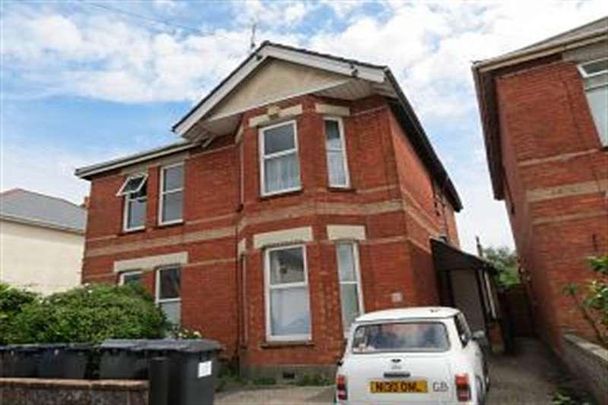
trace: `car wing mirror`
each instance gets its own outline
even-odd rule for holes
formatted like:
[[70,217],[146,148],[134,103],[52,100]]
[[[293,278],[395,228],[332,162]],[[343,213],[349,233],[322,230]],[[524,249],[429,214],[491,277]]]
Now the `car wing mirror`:
[[472,339],[479,342],[480,341],[484,341],[486,340],[486,336],[485,331],[481,330],[479,330],[472,333]]

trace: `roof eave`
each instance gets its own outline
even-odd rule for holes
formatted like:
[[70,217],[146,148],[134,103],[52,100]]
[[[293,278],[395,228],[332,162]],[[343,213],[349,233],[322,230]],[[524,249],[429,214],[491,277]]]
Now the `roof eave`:
[[81,235],[85,233],[84,229],[75,228],[47,222],[36,220],[35,219],[19,217],[5,214],[0,214],[0,220],[3,220],[16,223],[55,230],[70,233]]

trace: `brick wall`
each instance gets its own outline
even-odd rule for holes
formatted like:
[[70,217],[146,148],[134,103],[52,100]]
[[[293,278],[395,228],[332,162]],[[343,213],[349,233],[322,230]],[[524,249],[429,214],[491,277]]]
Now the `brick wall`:
[[585,282],[592,274],[586,263],[586,257],[608,253],[608,201],[605,196],[608,185],[608,152],[602,149],[590,112],[579,74],[574,63],[558,61],[501,75],[496,80],[507,206],[521,264],[528,274],[533,309],[537,325],[537,331],[557,349],[561,348],[561,334],[563,330],[573,329],[586,336],[591,336],[591,332],[570,299],[562,293],[564,286],[571,282]]
[[[188,252],[188,263],[183,267],[182,292],[182,319],[185,326],[201,330],[205,336],[224,343],[226,356],[240,355],[241,363],[255,369],[270,365],[333,365],[341,352],[343,344],[335,244],[327,235],[327,225],[356,225],[364,227],[366,236],[359,244],[361,279],[365,311],[407,305],[434,304],[438,302],[428,239],[439,235],[447,222],[450,239],[457,241],[453,209],[447,204],[438,214],[435,208],[432,180],[396,122],[386,101],[378,96],[351,103],[305,96],[278,103],[280,108],[302,105],[302,113],[296,116],[302,190],[279,196],[260,197],[258,129],[247,125],[250,118],[267,113],[265,108],[249,111],[242,116],[243,132],[238,145],[233,144],[233,137],[224,137],[213,142],[207,151],[193,150],[185,158],[185,204],[183,225],[157,227],[158,163],[149,163],[148,216],[146,231],[126,234],[121,232],[122,202],[115,195],[126,173],[113,172],[93,179],[83,276],[85,282],[116,282],[113,266],[114,261],[179,252]],[[306,245],[312,328],[311,342],[280,344],[266,342],[264,291],[263,250],[253,247],[253,235],[298,227],[312,227],[313,237]],[[328,188],[323,117],[314,110],[317,102],[349,106],[351,115],[343,118],[351,185],[349,189],[337,190]],[[150,271],[145,275],[145,285],[154,291],[154,277]],[[240,258],[238,245],[244,242],[244,249]]]

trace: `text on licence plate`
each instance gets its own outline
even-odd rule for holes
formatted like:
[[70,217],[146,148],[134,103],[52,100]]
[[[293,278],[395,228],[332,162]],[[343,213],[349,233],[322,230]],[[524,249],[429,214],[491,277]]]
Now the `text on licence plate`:
[[373,393],[428,393],[427,381],[423,380],[405,381],[407,380],[397,380],[393,381],[370,381],[370,392]]

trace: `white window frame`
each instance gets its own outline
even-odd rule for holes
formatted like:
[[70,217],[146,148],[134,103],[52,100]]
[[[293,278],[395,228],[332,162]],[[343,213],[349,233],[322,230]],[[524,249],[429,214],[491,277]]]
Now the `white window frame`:
[[[175,263],[174,265],[165,265],[156,269],[155,273],[155,302],[157,305],[161,303],[168,303],[181,301],[182,294],[181,287],[183,266]],[[179,269],[180,273],[180,294],[179,298],[170,298],[160,299],[160,272],[167,270],[172,270],[175,269]]]
[[[183,222],[185,197],[184,199],[185,179],[185,169],[183,161],[178,163],[163,166],[160,168],[159,185],[159,193],[158,216],[158,225],[168,225],[175,224]],[[167,221],[163,221],[163,216],[164,196],[168,194],[178,193],[176,192],[182,192],[182,213],[181,218],[173,220]],[[164,182],[165,170],[178,166],[182,166],[182,187],[178,189],[169,190],[169,191],[164,190],[163,184]]]
[[133,174],[128,176],[123,183],[116,195],[117,197],[124,196],[131,193],[129,193],[125,193],[124,189],[125,189],[129,182],[137,178],[142,178],[142,182],[141,182],[139,187],[131,192],[132,193],[136,193],[140,191],[146,183],[147,182],[148,174],[146,173],[136,173],[138,174]]
[[[343,239],[345,240],[337,240],[335,243],[336,265],[336,270],[338,278],[338,285],[339,289],[341,320],[343,331],[345,338],[348,338],[350,329],[346,330],[342,322],[341,287],[342,284],[355,284],[357,287],[357,298],[360,312],[359,316],[365,313],[363,294],[360,273],[359,244],[354,240]],[[355,270],[355,281],[344,281],[340,280],[338,246],[339,244],[346,245],[351,245],[353,249],[353,255]]]
[[[323,128],[326,154],[327,170],[328,185],[332,188],[350,188],[350,177],[346,145],[344,127],[342,118],[330,116],[323,117],[324,124]],[[331,184],[331,179],[329,173],[330,168],[329,159],[329,152],[332,151],[336,152],[338,150],[331,150],[327,149],[327,136],[325,124],[326,121],[334,121],[338,123],[339,134],[341,146],[342,157],[346,183],[344,184]]]
[[125,277],[129,275],[133,275],[137,274],[141,276],[143,272],[140,270],[128,270],[130,271],[125,271],[120,273],[119,278],[119,285],[121,285],[121,286],[125,285]]
[[[262,196],[269,196],[301,190],[302,188],[301,173],[301,169],[299,157],[297,126],[296,120],[289,120],[260,128],[258,137],[260,160],[259,158],[260,172],[260,192]],[[265,175],[265,166],[264,164],[266,160],[284,156],[291,154],[295,154],[299,168],[298,173],[298,186],[280,190],[270,192],[266,192]],[[284,126],[287,125],[292,125],[294,137],[294,148],[289,150],[273,153],[269,155],[265,155],[265,138],[264,133],[269,130],[278,127]]]
[[[265,281],[264,286],[265,299],[266,331],[266,337],[267,341],[310,341],[312,332],[312,317],[310,301],[310,292],[308,278],[307,252],[305,244],[290,244],[266,248],[264,251],[264,277]],[[271,304],[270,295],[271,289],[288,289],[296,287],[299,288],[305,287],[308,297],[308,306],[310,325],[310,333],[306,334],[282,335],[272,335],[271,322]],[[271,286],[270,281],[270,253],[274,251],[290,249],[293,248],[302,248],[304,272],[304,282],[286,283],[277,286]]]
[[[143,225],[128,228],[129,220],[129,203],[134,200],[136,200],[141,197],[133,198],[132,195],[138,193],[145,185],[147,188],[148,175],[145,173],[137,173],[139,174],[130,175],[124,183],[119,192],[122,192],[122,190],[126,185],[130,179],[141,176],[145,178],[144,179],[140,187],[132,192],[127,194],[119,194],[123,196],[123,232],[130,232],[137,231],[145,229],[146,225],[146,215],[144,215],[144,221]],[[148,196],[146,192],[146,214],[147,210]]]
[[[581,63],[577,67],[583,79],[583,86],[594,124],[598,133],[600,144],[604,147],[608,147],[608,133],[604,134],[601,127],[597,125],[596,120],[597,120],[587,94],[590,91],[602,88],[608,88],[608,69],[589,74],[585,69],[585,66],[591,64],[602,61],[608,61],[608,58],[604,57]],[[593,85],[587,84],[587,79],[592,79],[597,76],[605,76],[605,80]]]

